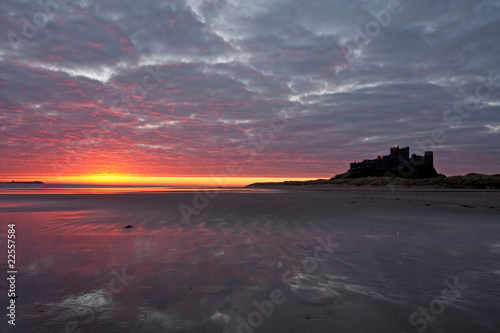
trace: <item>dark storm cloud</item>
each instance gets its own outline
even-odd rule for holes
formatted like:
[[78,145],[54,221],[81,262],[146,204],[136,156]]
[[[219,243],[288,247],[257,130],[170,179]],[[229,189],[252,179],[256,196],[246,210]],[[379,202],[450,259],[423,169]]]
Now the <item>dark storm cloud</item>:
[[[0,138],[2,142],[2,175],[11,172],[51,174],[54,162],[65,166],[64,173],[79,173],[84,163],[109,163],[120,165],[128,173],[175,174],[211,174],[221,165],[234,160],[248,161],[247,148],[259,146],[256,156],[244,165],[244,175],[292,176],[315,175],[326,177],[345,170],[349,162],[385,153],[394,144],[411,146],[414,153],[433,148],[440,171],[448,174],[470,172],[497,173],[500,126],[500,45],[496,40],[500,25],[500,1],[383,1],[241,1],[237,0],[133,1],[9,1],[0,3]],[[292,111],[281,131],[275,131],[271,140],[262,139],[277,114]],[[450,159],[468,155],[486,162],[472,168],[464,164],[454,165]],[[50,152],[51,162],[43,158]]]

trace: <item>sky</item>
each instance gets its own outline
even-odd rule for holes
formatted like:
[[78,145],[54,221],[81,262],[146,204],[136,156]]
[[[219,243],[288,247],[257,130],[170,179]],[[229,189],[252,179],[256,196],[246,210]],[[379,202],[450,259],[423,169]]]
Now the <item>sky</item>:
[[3,0],[0,4],[0,179],[66,179],[85,176],[226,177],[329,178],[348,169],[351,162],[388,154],[391,146],[410,146],[411,153],[422,154],[432,149],[437,172],[449,175],[472,173],[500,174],[500,42],[500,1],[362,0],[260,0],[84,1],[50,0],[31,1]]

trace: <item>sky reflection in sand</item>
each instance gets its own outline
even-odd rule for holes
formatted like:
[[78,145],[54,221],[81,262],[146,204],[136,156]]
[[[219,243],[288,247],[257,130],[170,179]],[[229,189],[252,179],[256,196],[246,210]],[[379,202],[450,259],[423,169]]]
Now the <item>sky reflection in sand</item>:
[[254,193],[258,192],[263,193],[280,193],[284,192],[283,190],[273,189],[251,188],[228,187],[226,188],[200,187],[139,187],[141,186],[134,187],[122,186],[124,187],[102,186],[66,186],[50,185],[48,186],[18,186],[14,187],[0,186],[0,194],[129,194],[150,193],[173,192],[196,192],[215,191],[229,193]]
[[[153,332],[160,331],[237,332],[238,318],[245,318],[255,310],[254,301],[266,300],[273,289],[281,289],[286,299],[256,332],[271,332],[281,328],[299,332],[319,332],[329,329],[360,331],[367,322],[389,331],[412,330],[407,317],[421,305],[426,305],[440,293],[443,279],[458,276],[460,282],[469,285],[463,299],[457,299],[430,327],[454,329],[479,320],[495,326],[494,310],[500,295],[488,290],[498,290],[498,250],[498,213],[486,205],[453,213],[459,208],[450,208],[452,197],[422,197],[419,193],[399,194],[396,206],[391,202],[392,192],[370,192],[364,200],[359,192],[329,192],[221,193],[191,224],[185,224],[178,210],[178,204],[192,199],[192,193],[33,195],[0,196],[0,220],[16,224],[18,238],[19,306],[17,329],[63,332],[68,322],[86,332]],[[313,271],[307,272],[299,267],[305,258],[313,257],[318,238],[329,238],[341,245]],[[491,307],[478,311],[486,296],[490,298]],[[429,208],[420,200],[434,200]],[[362,312],[367,319],[364,323],[357,319]],[[469,226],[481,222],[480,230]],[[123,276],[131,278],[122,285]],[[293,272],[283,279],[286,270]],[[0,268],[5,270],[5,260]]]

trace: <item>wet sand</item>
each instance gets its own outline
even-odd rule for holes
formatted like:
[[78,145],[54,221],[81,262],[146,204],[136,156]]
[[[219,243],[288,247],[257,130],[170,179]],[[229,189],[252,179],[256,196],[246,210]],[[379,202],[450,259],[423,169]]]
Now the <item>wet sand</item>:
[[[0,208],[2,260],[0,270],[7,272],[6,239],[7,224],[16,223],[17,267],[16,327],[7,324],[5,313],[0,325],[1,332],[129,332],[479,332],[498,332],[500,328],[500,190],[444,190],[425,188],[373,188],[369,187],[321,188],[286,188],[274,192],[218,193],[217,197],[204,199],[195,193],[55,194],[0,194]],[[195,208],[188,221],[182,216],[179,206]]]

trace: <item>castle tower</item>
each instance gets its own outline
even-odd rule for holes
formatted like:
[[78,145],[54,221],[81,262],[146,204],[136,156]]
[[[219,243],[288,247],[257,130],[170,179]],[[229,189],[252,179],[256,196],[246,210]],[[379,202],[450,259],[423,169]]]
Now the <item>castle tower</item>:
[[424,165],[427,166],[433,167],[433,152],[431,151],[426,151],[424,154]]
[[397,159],[399,148],[399,146],[393,146],[395,147],[391,147],[390,152],[391,159]]
[[410,150],[408,146],[404,148],[400,148],[399,146],[395,146],[390,148],[390,155],[391,159],[395,159],[393,160],[399,159],[400,155],[404,160],[409,160],[410,156]]
[[409,160],[410,156],[410,149],[407,145],[407,147],[403,148],[400,149],[401,153],[401,155],[405,160]]

